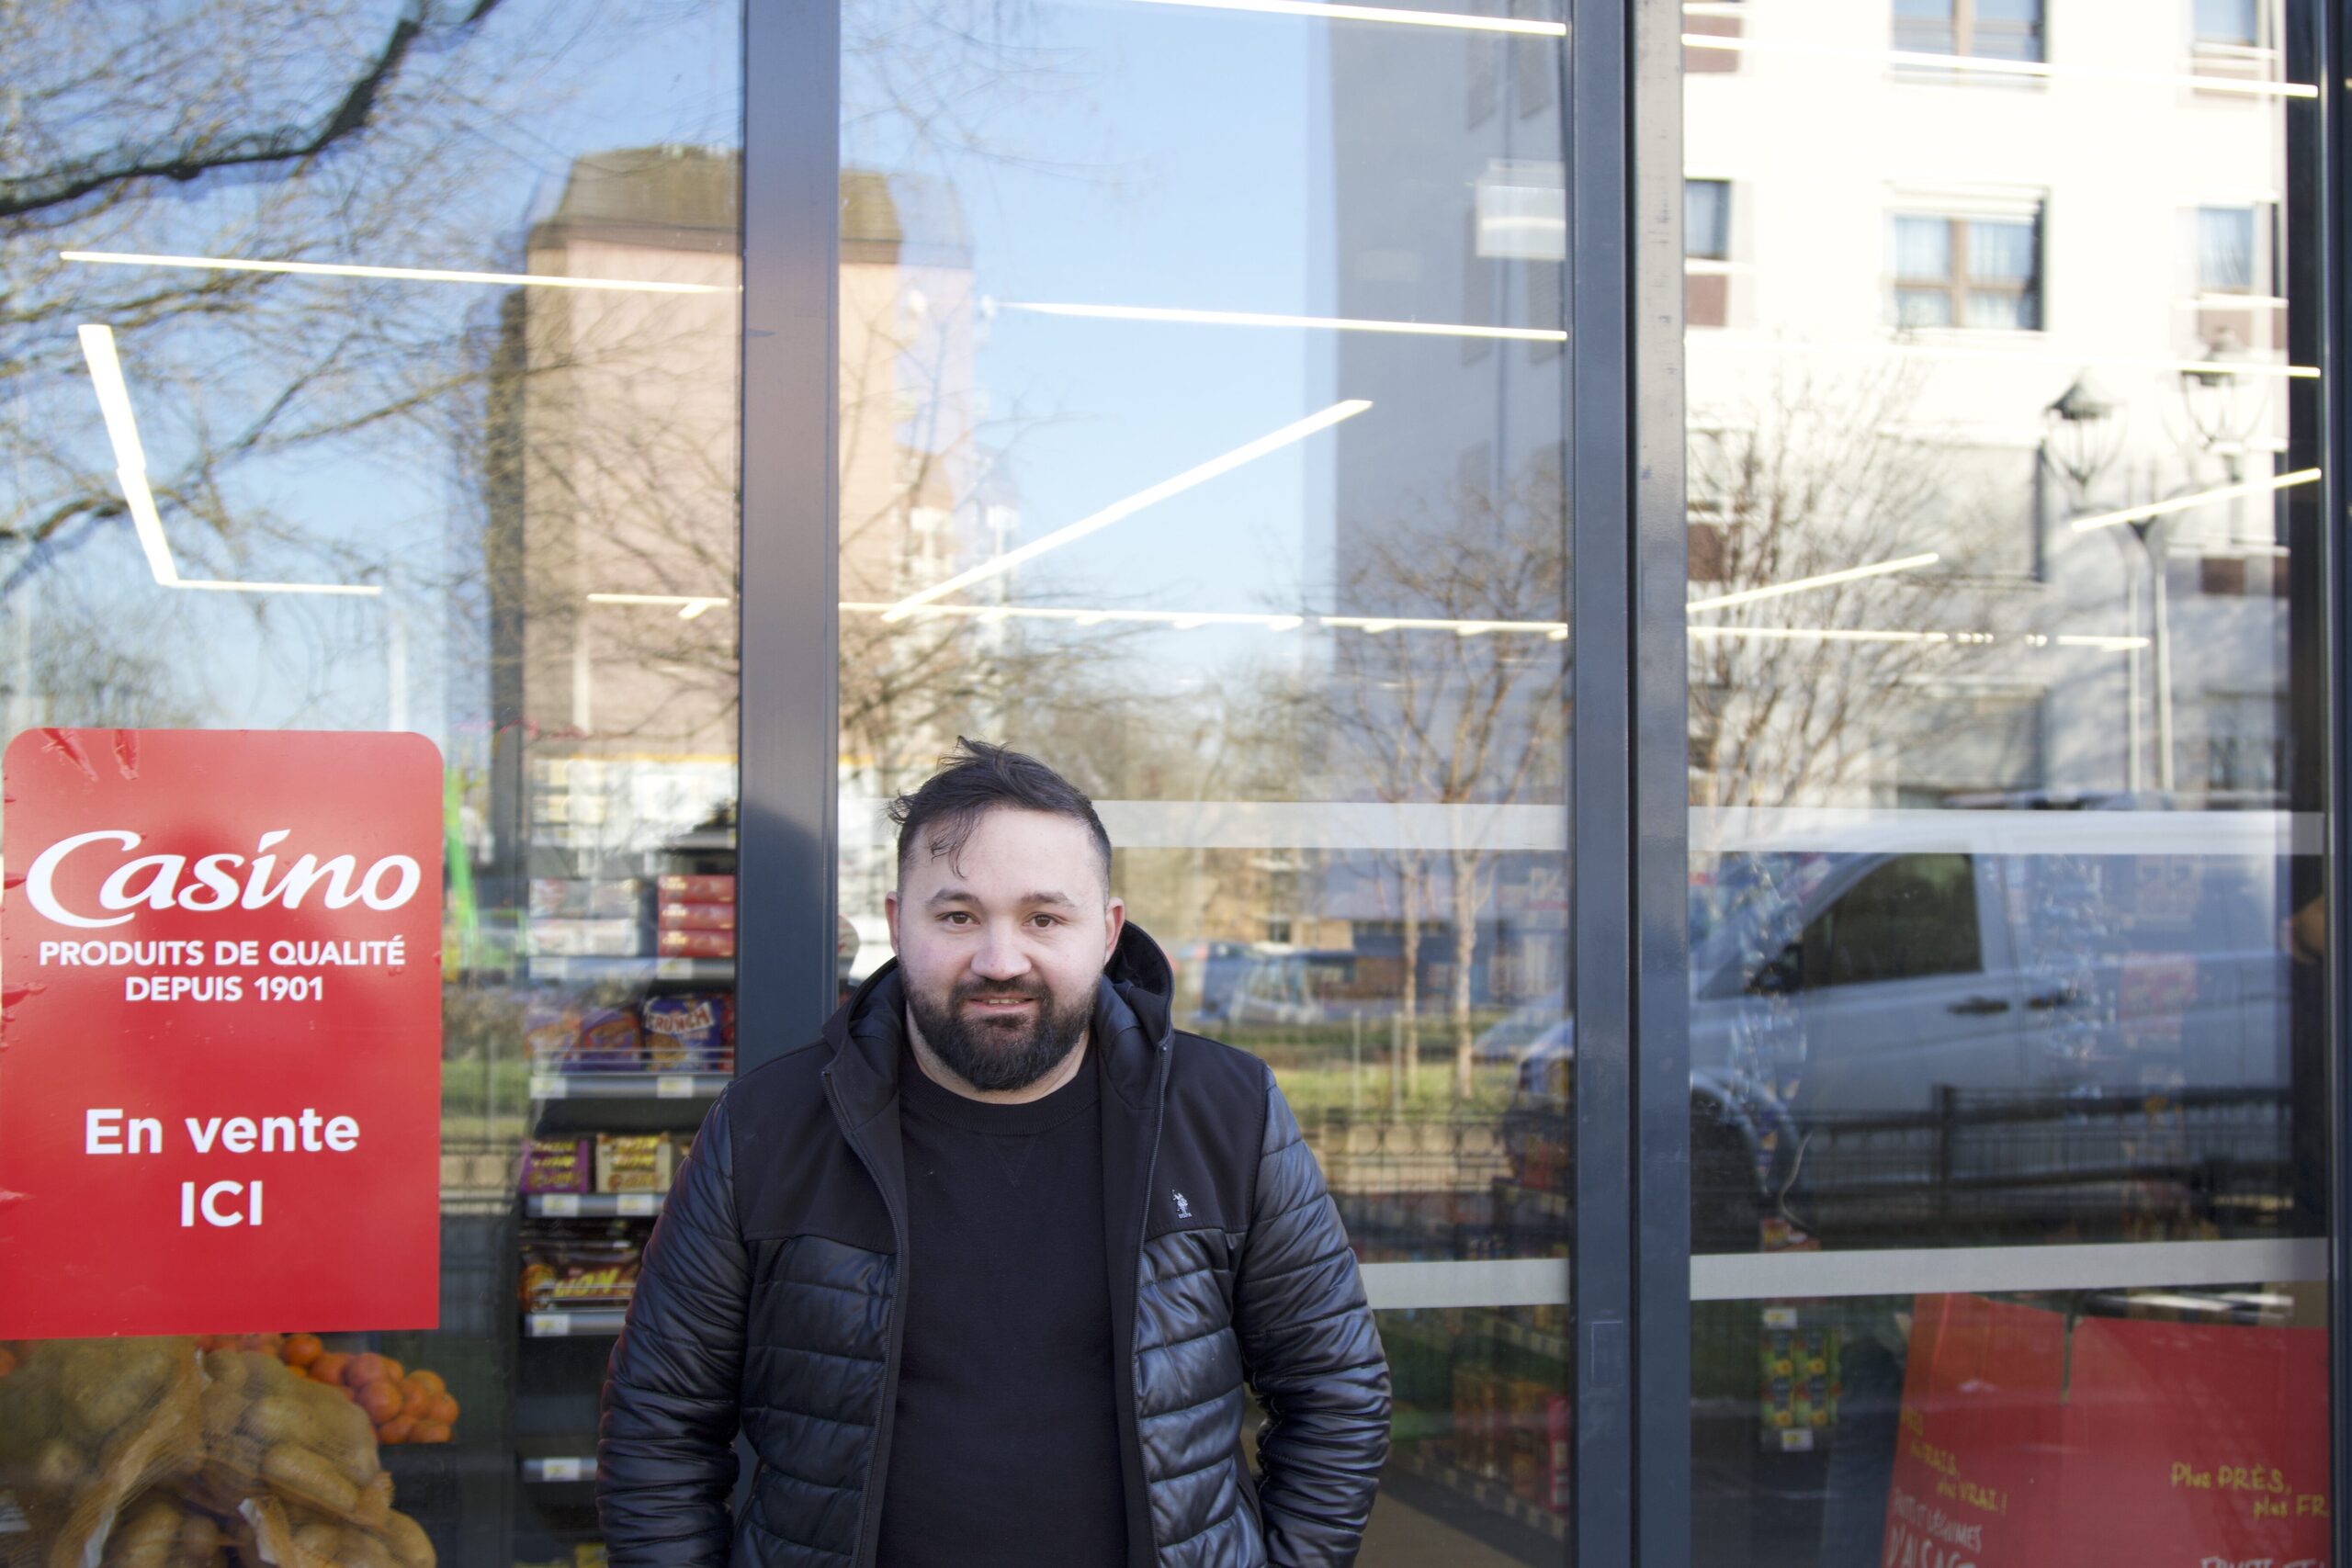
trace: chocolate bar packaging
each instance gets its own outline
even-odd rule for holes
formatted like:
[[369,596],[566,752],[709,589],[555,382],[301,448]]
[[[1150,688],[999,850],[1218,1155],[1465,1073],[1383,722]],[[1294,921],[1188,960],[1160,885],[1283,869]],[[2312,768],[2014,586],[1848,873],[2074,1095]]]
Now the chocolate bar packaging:
[[733,931],[736,924],[736,907],[731,903],[671,901],[665,900],[658,906],[657,923],[660,930]]
[[645,1056],[639,1021],[633,1011],[620,1009],[595,1009],[582,1014],[571,1066],[578,1071],[630,1071],[643,1068]]
[[731,874],[675,874],[660,876],[657,885],[657,895],[661,903],[734,903],[736,899],[736,878]]
[[671,1187],[674,1166],[674,1146],[667,1134],[599,1134],[595,1140],[596,1190],[605,1193],[664,1192]]
[[535,1311],[560,1308],[626,1305],[633,1292],[641,1267],[642,1245],[622,1224],[598,1230],[553,1225],[524,1234],[521,1290],[526,1307]]
[[649,997],[642,1006],[644,1045],[649,1067],[655,1071],[723,1072],[731,1066],[731,998],[722,994],[691,993]]
[[526,1194],[584,1194],[591,1190],[593,1166],[590,1140],[584,1137],[527,1138],[523,1145],[519,1190]]
[[663,929],[657,933],[658,952],[661,956],[720,959],[735,956],[735,939],[733,931],[687,931]]

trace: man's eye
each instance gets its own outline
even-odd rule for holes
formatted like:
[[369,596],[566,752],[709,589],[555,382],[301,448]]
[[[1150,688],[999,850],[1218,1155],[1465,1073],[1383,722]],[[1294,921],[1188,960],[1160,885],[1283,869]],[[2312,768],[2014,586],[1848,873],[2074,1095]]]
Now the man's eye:
[[970,919],[967,913],[957,911],[953,911],[945,914],[942,917],[944,920],[951,924],[968,923]]
[[1062,923],[1057,918],[1049,915],[1040,914],[1032,918],[1034,922],[1042,929],[1048,929]]

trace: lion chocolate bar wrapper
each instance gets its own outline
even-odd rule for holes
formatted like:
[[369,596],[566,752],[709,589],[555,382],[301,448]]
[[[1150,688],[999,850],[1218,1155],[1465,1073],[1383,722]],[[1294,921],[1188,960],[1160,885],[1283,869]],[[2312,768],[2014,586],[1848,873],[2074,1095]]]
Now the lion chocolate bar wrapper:
[[632,1295],[641,1266],[641,1243],[625,1234],[596,1234],[553,1227],[524,1237],[522,1291],[526,1308],[535,1311],[576,1307],[626,1306]]

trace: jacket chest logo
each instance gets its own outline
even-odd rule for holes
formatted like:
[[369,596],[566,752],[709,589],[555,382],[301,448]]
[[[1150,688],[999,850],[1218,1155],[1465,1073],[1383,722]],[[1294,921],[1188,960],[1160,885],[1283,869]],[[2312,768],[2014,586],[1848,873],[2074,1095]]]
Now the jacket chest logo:
[[1188,1219],[1193,1217],[1191,1207],[1184,1194],[1180,1190],[1171,1190],[1171,1195],[1174,1204],[1176,1214],[1179,1219]]

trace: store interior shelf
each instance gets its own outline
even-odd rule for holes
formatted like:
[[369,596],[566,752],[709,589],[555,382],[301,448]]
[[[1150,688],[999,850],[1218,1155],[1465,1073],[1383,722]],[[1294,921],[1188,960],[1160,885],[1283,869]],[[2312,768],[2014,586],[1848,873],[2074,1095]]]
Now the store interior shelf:
[[535,1073],[529,1078],[529,1097],[535,1100],[705,1100],[717,1098],[732,1079],[729,1073],[664,1073],[616,1072]]
[[577,1308],[535,1311],[526,1314],[525,1325],[527,1337],[535,1338],[575,1337],[616,1335],[625,1325],[626,1307],[606,1307],[603,1308]]
[[1529,1503],[1516,1494],[1509,1484],[1465,1472],[1423,1452],[1408,1450],[1402,1460],[1411,1472],[1453,1490],[1482,1507],[1497,1512],[1564,1543],[1567,1536],[1567,1517]]
[[735,960],[673,956],[535,956],[528,961],[528,974],[535,980],[640,983],[654,980],[724,984],[735,979]]
[[645,1217],[659,1213],[666,1195],[653,1192],[627,1192],[589,1194],[543,1193],[526,1195],[526,1212],[531,1218],[585,1218]]
[[521,1463],[521,1477],[525,1483],[556,1483],[592,1481],[596,1477],[597,1463],[594,1455],[584,1456],[561,1456],[524,1459]]

